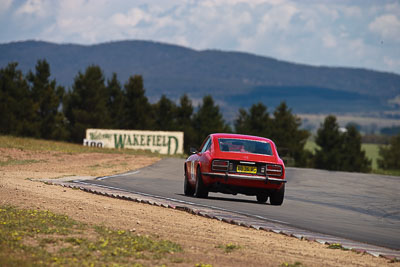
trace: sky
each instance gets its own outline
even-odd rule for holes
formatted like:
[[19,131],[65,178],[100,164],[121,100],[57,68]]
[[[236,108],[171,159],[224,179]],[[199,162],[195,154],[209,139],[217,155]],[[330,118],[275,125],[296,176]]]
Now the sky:
[[57,0],[0,0],[0,43],[30,40],[39,40],[60,43],[93,44],[123,40],[147,40],[180,45],[198,50],[215,49],[226,51],[240,51],[292,62],[321,66],[338,66],[364,68],[400,74],[400,0],[253,0]]

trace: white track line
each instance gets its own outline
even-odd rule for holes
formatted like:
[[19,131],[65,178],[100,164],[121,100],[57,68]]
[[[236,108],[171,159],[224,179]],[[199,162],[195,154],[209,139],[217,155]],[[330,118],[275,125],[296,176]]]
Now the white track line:
[[140,171],[136,171],[134,172],[130,172],[123,174],[119,174],[110,176],[106,176],[95,179],[96,180],[102,180],[115,177],[119,177],[123,176],[134,175],[140,173]]

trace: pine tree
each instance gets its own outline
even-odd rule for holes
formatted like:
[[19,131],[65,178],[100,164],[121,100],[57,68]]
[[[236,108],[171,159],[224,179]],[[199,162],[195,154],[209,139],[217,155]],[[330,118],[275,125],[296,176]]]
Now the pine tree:
[[355,172],[369,172],[371,169],[371,160],[368,159],[365,154],[361,147],[361,136],[360,134],[354,125],[349,125],[346,127],[346,131],[343,135],[342,160],[342,162],[340,170],[344,171]]
[[99,66],[89,66],[86,70],[84,74],[79,72],[75,79],[71,92],[66,94],[64,111],[69,123],[69,128],[72,141],[77,142],[82,142],[87,128],[110,128],[110,120],[107,108],[107,92],[102,71]]
[[235,122],[235,128],[236,132],[242,134],[246,134],[258,136],[262,136],[267,138],[271,138],[271,120],[267,111],[267,107],[261,103],[256,103],[258,104],[253,104],[250,108],[248,113],[245,109],[239,109],[239,114]]
[[250,121],[248,112],[244,108],[240,108],[238,111],[238,114],[234,122],[234,125],[236,133],[243,134],[250,134]]
[[339,131],[339,126],[336,120],[335,116],[330,115],[325,118],[324,122],[318,130],[317,132],[316,143],[320,148],[316,150],[314,161],[315,167],[320,169],[335,170],[341,170],[342,146],[343,140],[342,136]]
[[293,158],[295,162],[295,166],[305,166],[310,156],[304,149],[305,144],[310,134],[308,131],[300,129],[301,123],[301,119],[291,113],[293,112],[288,108],[285,102],[283,102],[274,110],[274,117],[272,122],[271,133],[272,131],[271,137],[275,142],[277,146],[279,151],[283,150],[287,153],[286,156],[290,158]]
[[39,127],[34,121],[34,104],[30,96],[30,91],[26,80],[21,71],[17,69],[17,63],[9,63],[4,69],[0,69],[0,133],[5,134],[24,136],[31,136],[35,137],[39,136]]
[[371,168],[371,161],[365,157],[365,153],[361,148],[361,135],[354,126],[349,125],[344,133],[341,133],[335,116],[328,116],[321,127],[318,131],[316,142],[320,147],[315,154],[315,167],[321,169],[345,171],[358,172],[368,172]]
[[180,99],[180,104],[177,108],[176,116],[177,118],[177,122],[179,126],[188,126],[192,124],[193,108],[192,102],[186,94],[184,94]]
[[145,94],[145,90],[143,84],[143,78],[139,75],[134,75],[136,76],[131,76],[124,86],[124,106],[122,126],[125,129],[129,129],[150,130],[154,128],[153,110]]
[[122,124],[124,109],[124,100],[125,102],[123,91],[120,83],[117,78],[117,74],[113,73],[111,79],[107,81],[107,88],[106,86],[107,94],[107,110],[108,110],[111,122],[110,125],[111,128],[122,128]]
[[174,102],[173,102],[164,95],[162,95],[162,96],[158,102],[154,105],[153,110],[154,108],[155,122],[155,129],[157,130],[168,131],[172,131],[177,129],[176,116],[177,108]]
[[56,80],[50,80],[50,67],[46,60],[39,60],[36,65],[35,73],[29,72],[27,76],[27,79],[30,85],[31,96],[34,103],[34,123],[38,124],[39,132],[39,137],[46,139],[54,139],[59,140],[68,138],[64,122],[64,116],[59,110],[64,92],[64,88],[60,86],[56,86]]
[[379,153],[380,157],[378,160],[378,164],[379,168],[387,170],[400,170],[400,133],[396,136],[392,137],[389,145],[387,146],[381,146],[379,150]]
[[184,133],[184,151],[189,154],[190,147],[194,147],[196,144],[195,145],[196,140],[195,135],[196,137],[195,131],[193,127],[193,123],[192,119],[193,115],[193,108],[192,103],[188,96],[185,93],[180,99],[180,104],[177,108],[176,112],[177,130],[183,131]]
[[222,133],[231,131],[230,127],[226,124],[220,111],[219,106],[214,104],[213,98],[209,94],[203,98],[203,101],[198,110],[194,115],[193,121],[195,130],[197,135],[196,142],[198,148],[201,144],[201,143],[209,134],[214,133]]

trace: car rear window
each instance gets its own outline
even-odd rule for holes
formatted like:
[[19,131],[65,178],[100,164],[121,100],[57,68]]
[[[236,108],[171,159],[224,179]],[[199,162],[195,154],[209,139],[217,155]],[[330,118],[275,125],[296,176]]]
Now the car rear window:
[[225,152],[230,152],[249,153],[267,155],[273,155],[270,143],[266,142],[256,141],[252,140],[234,139],[223,138],[219,138],[218,141],[219,141],[219,145],[220,151]]

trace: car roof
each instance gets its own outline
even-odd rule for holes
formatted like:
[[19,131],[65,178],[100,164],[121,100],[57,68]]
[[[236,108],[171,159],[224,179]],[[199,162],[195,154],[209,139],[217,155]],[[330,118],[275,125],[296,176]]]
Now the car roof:
[[224,138],[239,139],[252,140],[259,141],[263,141],[272,142],[270,139],[263,137],[248,135],[238,134],[220,133],[215,133],[210,135],[214,138]]

